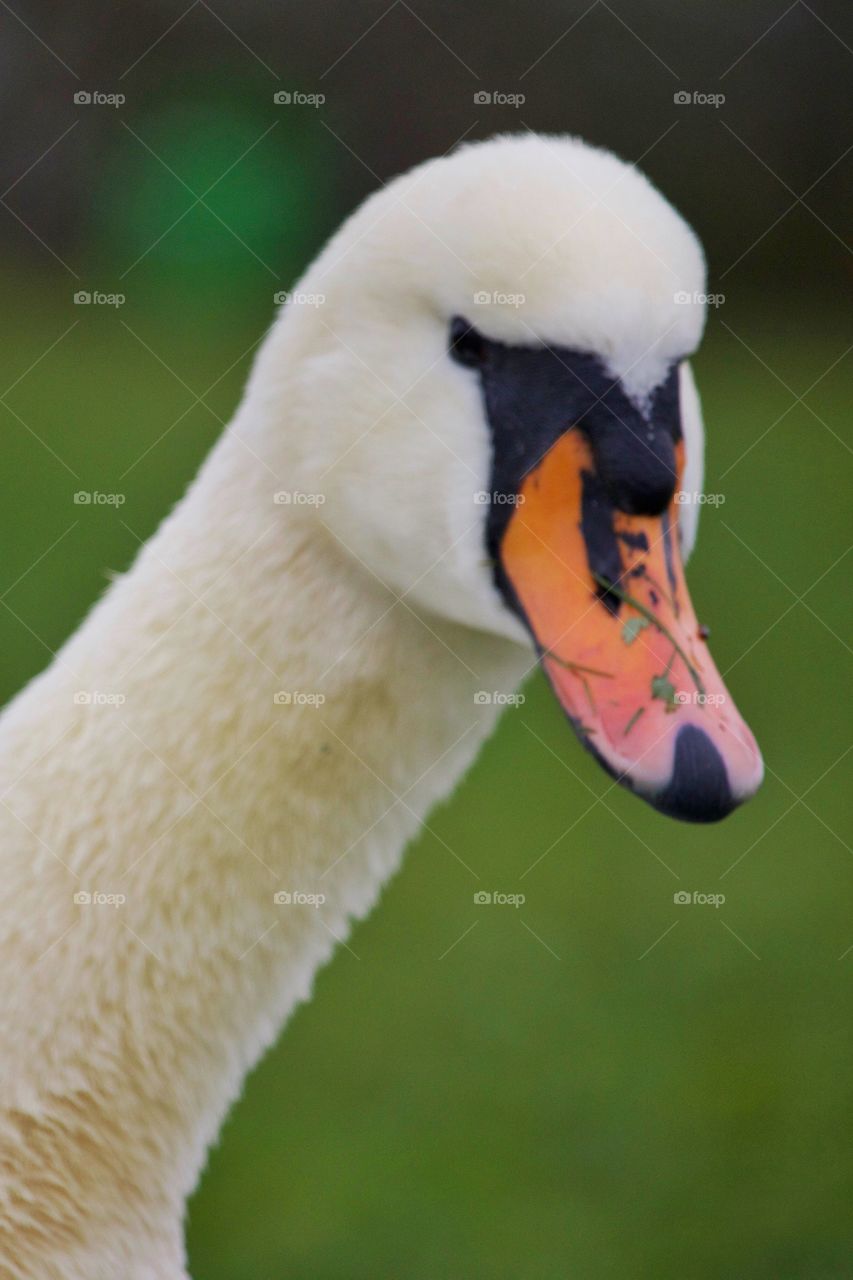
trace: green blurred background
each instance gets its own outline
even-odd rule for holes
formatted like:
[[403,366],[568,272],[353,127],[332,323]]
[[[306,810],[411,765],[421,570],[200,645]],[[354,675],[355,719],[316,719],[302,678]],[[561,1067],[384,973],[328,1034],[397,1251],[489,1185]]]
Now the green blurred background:
[[[767,755],[768,779],[756,801],[710,830],[672,824],[614,788],[576,744],[537,675],[521,708],[510,710],[470,776],[413,847],[378,909],[320,976],[314,996],[248,1082],[189,1210],[190,1264],[198,1280],[351,1280],[691,1278],[839,1280],[853,1275],[850,1160],[851,886],[849,728],[850,263],[849,224],[852,12],[842,3],[690,3],[444,3],[160,4],[118,8],[85,2],[20,21],[5,8],[0,273],[4,285],[0,547],[0,699],[36,673],[176,500],[232,411],[278,290],[288,288],[339,220],[382,179],[457,142],[508,129],[570,130],[637,160],[696,226],[708,249],[711,291],[724,294],[696,363],[708,430],[707,488],[726,501],[706,510],[690,576],[700,618],[712,624],[715,655]],[[457,848],[490,888],[527,895],[522,909],[477,909],[471,879],[444,846]],[[77,488],[126,493],[122,509],[73,506]],[[125,294],[122,307],[74,305],[76,290]],[[674,904],[677,890],[726,894],[723,907]],[[725,93],[723,105],[675,104],[674,92]],[[73,102],[77,91],[125,94],[121,107]],[[274,92],[325,94],[322,106],[274,103]],[[482,91],[526,95],[520,107],[474,103]]]

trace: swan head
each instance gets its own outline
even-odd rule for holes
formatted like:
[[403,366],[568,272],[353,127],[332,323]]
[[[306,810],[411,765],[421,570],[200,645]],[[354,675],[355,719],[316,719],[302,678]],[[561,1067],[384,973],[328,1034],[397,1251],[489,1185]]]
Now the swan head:
[[764,770],[756,743],[722,684],[687,594],[683,566],[695,540],[702,481],[703,432],[699,404],[688,361],[700,341],[704,320],[705,260],[695,235],[667,201],[635,168],[574,138],[525,134],[469,145],[406,173],[367,199],[328,243],[284,306],[255,365],[247,401],[264,420],[275,472],[305,494],[322,495],[314,513],[357,561],[415,609],[533,647],[572,726],[609,773],[664,812],[689,821],[716,821],[757,790]]

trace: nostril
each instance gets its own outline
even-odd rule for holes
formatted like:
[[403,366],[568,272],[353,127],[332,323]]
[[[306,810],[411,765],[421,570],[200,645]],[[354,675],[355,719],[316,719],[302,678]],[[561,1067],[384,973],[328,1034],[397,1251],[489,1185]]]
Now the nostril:
[[670,431],[644,421],[636,412],[630,420],[603,413],[588,433],[598,475],[614,506],[627,514],[658,516],[667,508],[672,499],[677,480],[674,445]]
[[707,734],[695,725],[683,725],[676,737],[672,776],[665,789],[650,798],[652,805],[666,815],[686,821],[706,823],[718,821],[728,815],[739,804],[732,792],[724,762],[718,750]]

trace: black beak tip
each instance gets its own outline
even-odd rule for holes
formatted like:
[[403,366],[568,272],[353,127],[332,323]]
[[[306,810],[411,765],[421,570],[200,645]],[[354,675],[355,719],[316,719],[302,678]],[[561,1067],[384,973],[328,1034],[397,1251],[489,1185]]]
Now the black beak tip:
[[668,816],[693,823],[711,823],[724,819],[738,804],[740,800],[733,795],[724,762],[718,750],[706,733],[694,725],[683,725],[676,738],[672,776],[666,787],[661,791],[648,797],[654,808]]

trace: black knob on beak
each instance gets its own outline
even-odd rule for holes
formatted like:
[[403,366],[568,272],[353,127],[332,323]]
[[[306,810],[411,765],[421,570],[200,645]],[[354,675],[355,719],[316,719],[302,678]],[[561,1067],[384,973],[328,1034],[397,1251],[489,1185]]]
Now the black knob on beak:
[[739,803],[733,795],[724,763],[716,747],[706,733],[695,725],[687,724],[680,728],[676,738],[672,776],[666,788],[661,792],[649,798],[654,807],[664,814],[686,821],[705,823],[715,822],[727,816]]

